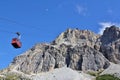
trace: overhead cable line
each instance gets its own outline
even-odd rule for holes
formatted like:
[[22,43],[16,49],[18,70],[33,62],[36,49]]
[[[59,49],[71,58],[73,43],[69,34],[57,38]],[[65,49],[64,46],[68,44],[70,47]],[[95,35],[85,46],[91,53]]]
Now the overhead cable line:
[[17,34],[14,32],[12,32],[5,30],[0,29],[0,32],[3,32],[13,34]]
[[34,29],[38,29],[36,30],[41,29],[35,26],[29,25],[22,23],[20,23],[16,21],[6,18],[2,17],[0,17],[0,20],[9,22],[15,24],[23,26],[30,28],[30,27]]

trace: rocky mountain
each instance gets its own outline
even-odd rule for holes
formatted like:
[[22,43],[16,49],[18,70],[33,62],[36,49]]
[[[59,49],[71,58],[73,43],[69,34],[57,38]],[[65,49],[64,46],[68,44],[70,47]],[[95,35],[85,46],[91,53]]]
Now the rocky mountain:
[[[95,70],[95,71],[100,69],[104,69],[108,67],[109,65],[109,61],[103,56],[101,52],[99,52],[99,47],[97,46],[100,46],[96,44],[99,43],[98,40],[98,39],[100,36],[93,33],[93,32],[86,30],[85,31],[81,30],[73,29],[75,30],[69,29],[68,30],[60,34],[57,39],[50,44],[38,44],[36,45],[32,48],[23,54],[20,55],[16,57],[13,61],[10,66],[10,69],[15,69],[18,71],[20,71],[26,73],[37,73],[49,71],[54,69],[55,68],[60,68],[66,66],[76,70],[81,70],[85,71],[90,70]],[[94,47],[98,47],[98,48],[98,49]]]
[[[27,75],[35,74],[39,74],[45,72],[54,71],[52,70],[57,69],[65,67],[73,69],[73,70],[86,72],[91,71],[98,71],[107,69],[110,65],[110,61],[111,62],[119,64],[120,62],[120,30],[118,27],[112,26],[107,28],[106,28],[103,34],[104,35],[99,35],[92,32],[93,31],[86,30],[72,29],[68,29],[64,32],[59,35],[54,41],[48,44],[49,43],[43,43],[37,44],[30,49],[24,53],[14,58],[14,59],[7,69],[3,70],[2,73],[3,74],[13,71],[15,71],[23,73]],[[34,80],[38,80],[40,79],[36,79]],[[52,80],[54,79],[49,79]],[[57,80],[59,80],[58,78]],[[75,80],[77,80],[76,78]]]

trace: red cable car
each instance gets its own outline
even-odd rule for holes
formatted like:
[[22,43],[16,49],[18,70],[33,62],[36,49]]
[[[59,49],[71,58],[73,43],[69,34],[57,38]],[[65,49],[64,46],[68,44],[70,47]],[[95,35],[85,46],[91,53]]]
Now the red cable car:
[[22,44],[20,41],[20,33],[19,32],[15,33],[18,35],[18,38],[13,38],[11,43],[14,48],[21,48]]

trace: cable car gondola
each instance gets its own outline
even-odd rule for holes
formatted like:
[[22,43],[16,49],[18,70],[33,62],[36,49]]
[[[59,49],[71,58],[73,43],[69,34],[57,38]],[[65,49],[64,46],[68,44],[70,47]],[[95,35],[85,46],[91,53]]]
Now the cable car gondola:
[[15,33],[18,35],[18,38],[13,38],[11,43],[14,48],[21,48],[22,44],[20,41],[20,33],[18,32]]

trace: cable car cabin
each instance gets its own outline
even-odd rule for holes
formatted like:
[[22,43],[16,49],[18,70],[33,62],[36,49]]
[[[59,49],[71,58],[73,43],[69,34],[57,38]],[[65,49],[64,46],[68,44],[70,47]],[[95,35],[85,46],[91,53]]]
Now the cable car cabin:
[[11,43],[14,48],[21,48],[22,45],[19,39],[17,38],[13,38]]

